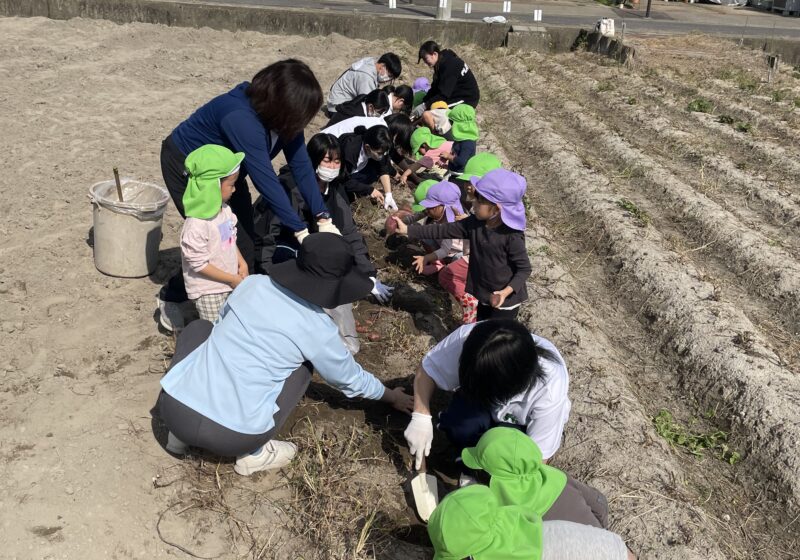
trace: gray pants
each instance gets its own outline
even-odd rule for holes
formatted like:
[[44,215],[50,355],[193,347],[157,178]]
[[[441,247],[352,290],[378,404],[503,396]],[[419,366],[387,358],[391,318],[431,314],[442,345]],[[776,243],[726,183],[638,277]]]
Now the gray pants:
[[[311,380],[311,363],[305,362],[286,379],[276,402],[279,409],[273,417],[274,427],[263,434],[245,434],[230,430],[188,407],[162,390],[157,404],[160,415],[170,432],[185,444],[201,448],[221,456],[239,456],[253,452],[275,437],[304,394]],[[182,360],[203,343],[210,335],[213,325],[206,320],[198,320],[189,324],[178,337],[176,348],[170,367]]]
[[593,560],[627,560],[627,547],[620,536],[607,530],[565,521],[545,521],[542,525],[542,551],[541,560],[585,560],[589,557]]
[[566,487],[548,511],[543,516],[543,521],[552,521],[559,520],[572,522],[604,529],[608,527],[608,502],[604,495],[599,491],[568,476]]

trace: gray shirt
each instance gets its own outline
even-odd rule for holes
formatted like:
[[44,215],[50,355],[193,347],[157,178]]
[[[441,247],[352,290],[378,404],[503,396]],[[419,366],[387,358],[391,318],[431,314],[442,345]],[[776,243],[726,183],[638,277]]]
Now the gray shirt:
[[378,88],[378,77],[375,65],[377,59],[370,57],[365,57],[354,63],[336,80],[332,86],[328,98],[327,105],[328,111],[335,112],[335,106],[350,101],[358,96],[367,94]]

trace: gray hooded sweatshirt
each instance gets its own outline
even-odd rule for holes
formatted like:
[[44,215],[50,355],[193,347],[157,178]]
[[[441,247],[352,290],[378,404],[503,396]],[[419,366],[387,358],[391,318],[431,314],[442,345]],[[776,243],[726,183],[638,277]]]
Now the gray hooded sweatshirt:
[[335,112],[335,106],[350,101],[358,96],[367,94],[378,88],[378,77],[375,65],[377,60],[372,57],[365,57],[356,62],[337,79],[332,86],[328,98],[327,105],[328,111]]

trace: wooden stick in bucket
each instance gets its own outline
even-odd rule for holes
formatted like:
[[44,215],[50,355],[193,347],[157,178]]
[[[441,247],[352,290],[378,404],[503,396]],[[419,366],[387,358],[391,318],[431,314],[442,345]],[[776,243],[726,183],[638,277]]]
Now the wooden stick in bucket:
[[113,172],[115,180],[117,192],[119,201],[122,202],[124,201],[120,179],[118,169],[117,167],[113,167]]

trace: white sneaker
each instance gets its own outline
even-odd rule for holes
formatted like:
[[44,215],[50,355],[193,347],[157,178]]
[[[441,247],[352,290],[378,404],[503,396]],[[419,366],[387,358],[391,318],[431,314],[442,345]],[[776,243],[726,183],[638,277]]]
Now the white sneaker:
[[477,479],[467,474],[461,473],[459,479],[459,488],[463,488],[470,485],[477,484]]
[[157,297],[157,303],[159,311],[159,320],[161,325],[167,330],[171,332],[180,331],[185,325],[184,318],[180,307],[177,303],[165,301],[158,296]]
[[244,476],[248,476],[259,471],[277,469],[289,464],[296,455],[297,447],[293,443],[275,440],[271,440],[254,453],[238,457],[234,467],[235,472]]
[[189,446],[177,438],[172,432],[168,432],[168,436],[167,443],[165,447],[167,451],[176,455],[184,455],[188,453]]

